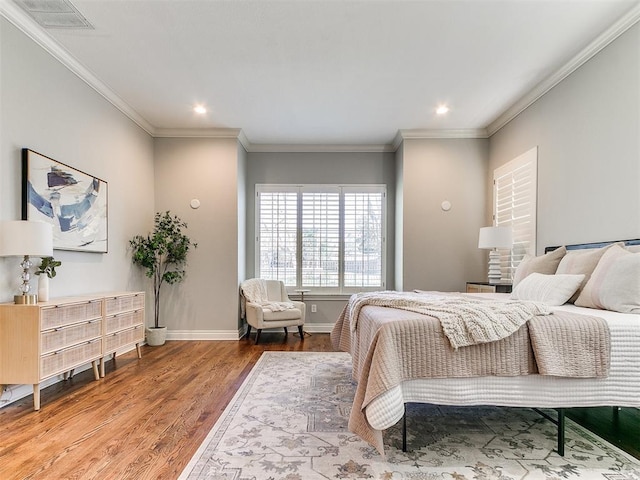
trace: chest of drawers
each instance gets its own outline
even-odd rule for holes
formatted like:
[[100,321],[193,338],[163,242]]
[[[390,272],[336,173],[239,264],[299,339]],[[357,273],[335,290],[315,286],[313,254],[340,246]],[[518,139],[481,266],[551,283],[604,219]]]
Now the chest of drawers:
[[91,363],[96,381],[104,374],[104,357],[117,351],[135,345],[140,356],[140,344],[144,338],[144,292],[124,292],[113,294],[61,298],[32,305],[0,304],[0,384],[33,384],[34,409],[40,409],[40,382],[57,375],[65,375],[78,367]]

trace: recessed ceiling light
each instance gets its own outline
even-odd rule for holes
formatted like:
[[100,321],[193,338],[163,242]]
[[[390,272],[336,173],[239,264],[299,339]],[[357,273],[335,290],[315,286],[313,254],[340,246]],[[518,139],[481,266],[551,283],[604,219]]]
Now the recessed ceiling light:
[[199,114],[205,114],[207,111],[205,107],[201,105],[196,105],[194,108],[194,112],[198,113]]
[[445,105],[441,105],[436,109],[436,113],[439,115],[441,115],[445,114],[449,111],[449,107]]

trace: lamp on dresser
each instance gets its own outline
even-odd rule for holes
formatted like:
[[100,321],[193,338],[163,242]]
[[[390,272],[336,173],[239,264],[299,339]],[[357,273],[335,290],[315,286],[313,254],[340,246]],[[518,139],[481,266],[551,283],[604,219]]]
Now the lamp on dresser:
[[479,234],[478,249],[490,249],[489,258],[489,262],[488,277],[489,283],[499,283],[501,280],[500,257],[499,249],[510,249],[513,243],[512,236],[512,231],[511,227],[491,226],[493,227],[482,227]]
[[51,225],[43,222],[21,220],[23,221],[6,221],[0,222],[0,256],[20,256],[24,258],[20,265],[22,269],[21,278],[22,282],[20,288],[21,294],[14,296],[14,304],[37,304],[37,295],[29,293],[31,289],[29,271],[32,265],[30,256],[44,257],[53,255],[53,231]]

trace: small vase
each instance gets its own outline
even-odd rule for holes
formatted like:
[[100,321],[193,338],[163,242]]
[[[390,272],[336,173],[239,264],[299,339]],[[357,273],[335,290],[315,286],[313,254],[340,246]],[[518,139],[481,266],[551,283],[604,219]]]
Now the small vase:
[[49,277],[45,274],[40,274],[38,282],[38,302],[45,302],[49,301]]

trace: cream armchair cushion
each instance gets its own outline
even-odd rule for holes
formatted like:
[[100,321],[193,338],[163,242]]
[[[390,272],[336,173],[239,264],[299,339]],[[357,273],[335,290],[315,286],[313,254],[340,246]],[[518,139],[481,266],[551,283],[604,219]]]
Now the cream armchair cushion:
[[248,324],[248,337],[252,326],[257,329],[256,343],[258,343],[262,329],[283,327],[286,335],[288,326],[297,326],[302,340],[304,336],[302,327],[305,321],[306,308],[304,303],[290,300],[283,282],[274,280],[251,279],[241,283],[241,299],[242,311]]

